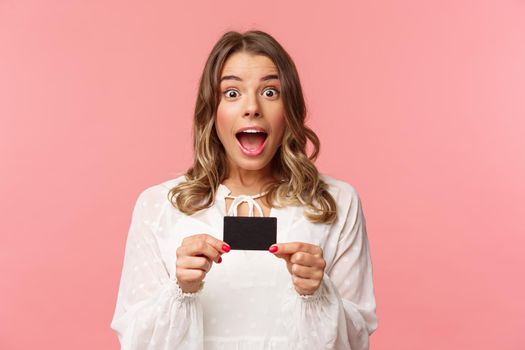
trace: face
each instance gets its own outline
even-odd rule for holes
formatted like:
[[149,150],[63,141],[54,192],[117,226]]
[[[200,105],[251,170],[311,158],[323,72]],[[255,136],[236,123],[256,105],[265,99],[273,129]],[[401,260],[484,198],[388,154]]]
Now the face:
[[283,101],[281,97],[281,88],[277,69],[271,60],[267,56],[249,54],[244,52],[238,52],[231,55],[226,61],[220,76],[220,97],[215,124],[218,136],[225,148],[230,168],[235,167],[246,170],[257,170],[268,171],[273,157],[281,144],[284,132],[285,121]]

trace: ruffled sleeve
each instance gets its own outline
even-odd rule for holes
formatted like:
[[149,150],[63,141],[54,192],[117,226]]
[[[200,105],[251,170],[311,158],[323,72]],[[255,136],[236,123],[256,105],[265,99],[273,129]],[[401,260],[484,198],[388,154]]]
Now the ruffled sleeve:
[[200,291],[195,293],[183,293],[178,286],[174,276],[170,276],[161,255],[155,236],[162,214],[170,205],[163,187],[153,186],[142,192],[135,203],[125,248],[124,260],[115,311],[110,327],[117,333],[122,350],[157,350],[170,348],[185,349],[203,349],[203,319],[199,296]]
[[340,349],[363,350],[369,349],[369,337],[376,329],[378,325],[373,280],[372,267],[367,236],[365,220],[360,199],[358,194],[353,187],[347,186],[345,196],[337,202],[342,208],[337,213],[345,219],[338,237],[337,246],[332,264],[326,268],[321,287],[311,296],[300,296],[290,283],[289,293],[284,306],[284,311],[290,315],[288,326],[290,337],[290,349]]

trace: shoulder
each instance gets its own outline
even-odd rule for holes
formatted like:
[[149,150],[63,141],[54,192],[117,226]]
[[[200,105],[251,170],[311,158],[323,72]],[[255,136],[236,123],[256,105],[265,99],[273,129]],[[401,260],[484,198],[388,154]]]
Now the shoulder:
[[151,204],[158,206],[168,201],[168,194],[170,190],[182,182],[186,181],[185,175],[180,175],[176,177],[169,179],[153,184],[141,190],[137,198],[136,202],[137,206],[139,203],[144,206]]
[[336,200],[339,199],[347,199],[354,200],[359,199],[359,193],[353,185],[346,181],[324,174],[320,174],[320,178],[328,185],[328,190]]
[[338,230],[342,230],[344,225],[348,223],[355,223],[359,218],[363,218],[362,211],[362,205],[359,193],[353,185],[346,181],[322,174],[321,177],[329,186],[329,192],[333,195],[337,208],[337,220],[334,226]]

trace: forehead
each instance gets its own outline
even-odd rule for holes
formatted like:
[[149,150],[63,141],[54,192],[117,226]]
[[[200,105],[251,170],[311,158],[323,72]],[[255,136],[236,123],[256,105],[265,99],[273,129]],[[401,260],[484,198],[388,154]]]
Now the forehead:
[[277,68],[271,59],[266,56],[260,55],[256,55],[244,52],[237,52],[228,57],[224,65],[221,73],[221,77],[228,75],[236,75],[241,77],[244,79],[250,79],[250,77],[258,78],[260,75],[271,74],[269,73],[277,74]]

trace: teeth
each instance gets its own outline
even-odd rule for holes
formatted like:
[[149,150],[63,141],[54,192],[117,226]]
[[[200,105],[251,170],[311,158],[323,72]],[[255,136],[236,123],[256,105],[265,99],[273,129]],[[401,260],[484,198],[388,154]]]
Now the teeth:
[[250,130],[245,130],[241,132],[248,133],[263,133],[263,131],[261,131],[249,129]]

